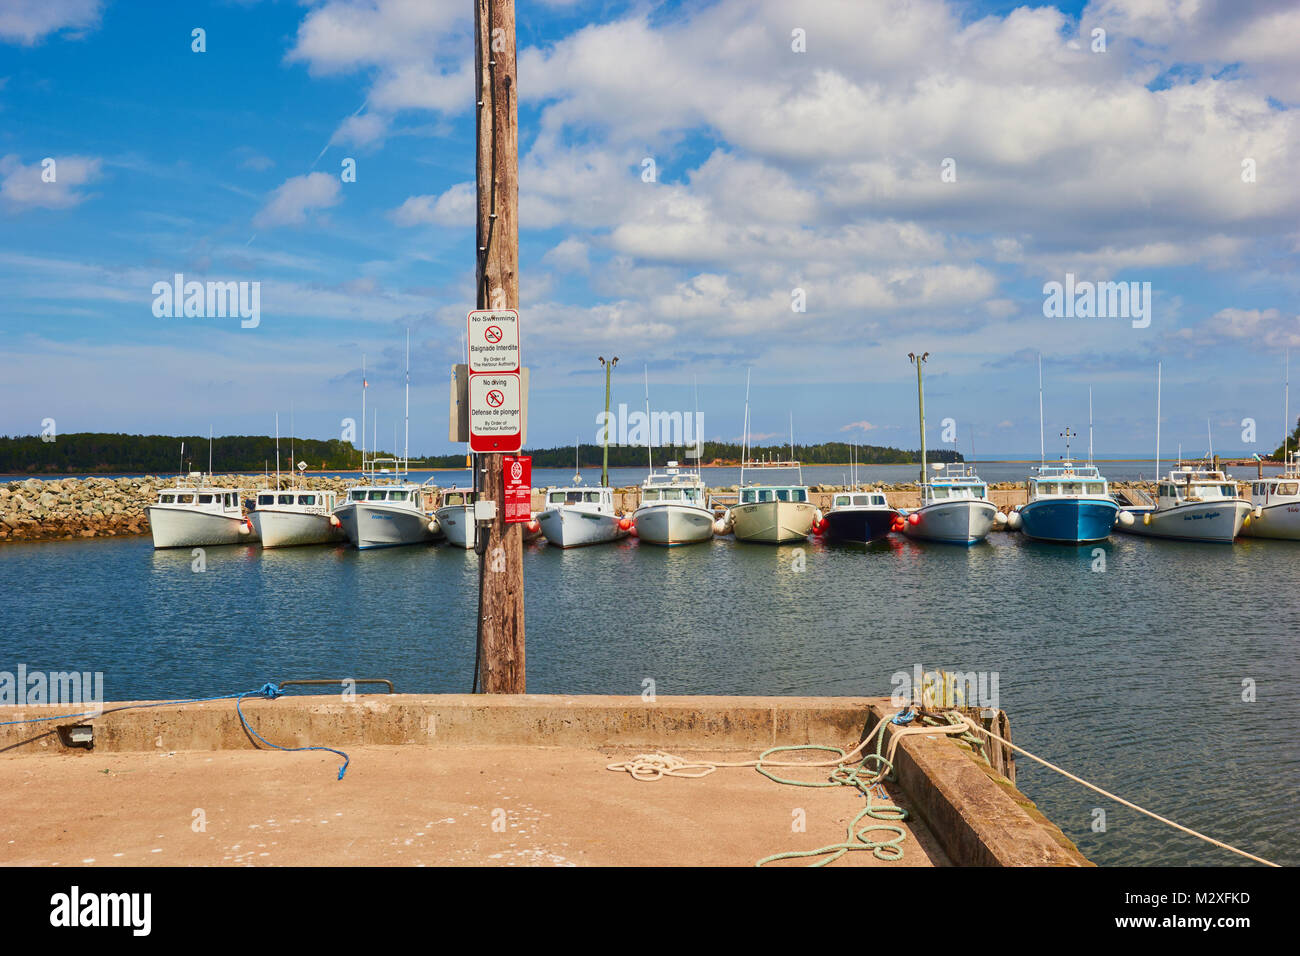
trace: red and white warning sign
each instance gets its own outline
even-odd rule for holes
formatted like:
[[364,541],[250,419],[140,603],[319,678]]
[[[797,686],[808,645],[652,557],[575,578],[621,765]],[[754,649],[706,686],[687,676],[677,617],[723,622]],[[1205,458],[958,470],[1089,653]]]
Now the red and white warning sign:
[[475,452],[513,453],[519,451],[521,446],[522,420],[519,380],[518,373],[471,374],[469,384],[469,422],[471,450]]
[[517,310],[476,310],[468,314],[468,363],[470,374],[518,372],[521,367],[519,325],[519,316]]
[[531,520],[531,456],[505,456],[503,460],[504,486],[504,522],[509,523],[526,523]]

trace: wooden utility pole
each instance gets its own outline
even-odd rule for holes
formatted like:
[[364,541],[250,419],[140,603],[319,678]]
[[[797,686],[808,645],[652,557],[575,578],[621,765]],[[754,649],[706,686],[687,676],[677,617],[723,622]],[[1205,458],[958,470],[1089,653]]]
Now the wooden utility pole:
[[[477,309],[518,309],[518,159],[515,0],[475,0],[475,60],[477,68]],[[478,632],[481,690],[487,693],[525,693],[525,647],[522,524],[504,522],[503,455],[478,454],[476,477],[479,499],[497,502],[497,517],[479,530],[480,595]]]

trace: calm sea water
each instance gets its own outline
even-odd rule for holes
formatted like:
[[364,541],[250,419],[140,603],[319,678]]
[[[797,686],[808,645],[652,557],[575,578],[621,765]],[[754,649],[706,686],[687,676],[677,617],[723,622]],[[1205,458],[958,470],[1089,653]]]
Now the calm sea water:
[[[1284,864],[1300,864],[1300,830],[1295,824],[1300,781],[1299,604],[1294,591],[1300,546],[1248,540],[1229,546],[1183,544],[1120,536],[1103,546],[1106,570],[1098,573],[1092,548],[1049,547],[1001,532],[971,549],[894,540],[863,548],[839,548],[814,540],[802,546],[804,571],[797,571],[797,551],[725,540],[667,551],[634,541],[564,552],[536,542],[526,551],[528,684],[530,692],[639,694],[647,677],[661,694],[888,695],[893,673],[923,667],[997,673],[999,704],[1009,712],[1016,742],[1082,776],[1173,819]],[[459,550],[419,547],[361,553],[331,546],[264,552],[255,547],[209,548],[206,573],[192,572],[190,551],[153,552],[148,537],[0,546],[0,669],[103,671],[107,699],[159,699],[243,691],[273,679],[389,676],[402,692],[466,692],[470,687],[474,653],[476,557]],[[1239,858],[1163,827],[1021,759],[1019,785],[1097,863],[1233,865]],[[1105,809],[1105,832],[1094,832],[1095,808]],[[1257,701],[1242,701],[1246,680],[1255,682]]]

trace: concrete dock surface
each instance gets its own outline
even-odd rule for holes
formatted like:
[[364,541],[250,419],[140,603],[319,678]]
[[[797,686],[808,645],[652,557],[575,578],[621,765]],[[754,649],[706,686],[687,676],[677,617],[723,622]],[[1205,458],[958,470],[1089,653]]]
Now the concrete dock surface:
[[[843,841],[848,823],[864,805],[864,797],[849,787],[810,789],[779,785],[748,769],[720,769],[704,780],[675,778],[643,783],[604,768],[630,754],[621,751],[498,746],[430,748],[369,746],[349,749],[352,763],[343,781],[336,780],[339,761],[333,754],[231,751],[160,754],[74,754],[62,759],[34,756],[0,760],[0,864],[29,866],[350,865],[620,866],[745,865],[780,851],[807,850]],[[904,857],[898,863],[879,861],[870,850],[850,852],[834,866],[944,866],[948,860],[922,821],[905,821]],[[743,761],[748,753],[693,755]],[[810,779],[824,778],[825,770],[802,773]],[[806,865],[806,859],[772,865]]]
[[[355,695],[294,694],[273,700],[249,697],[241,706],[251,729],[282,747],[333,747],[352,758],[344,780],[336,779],[341,758],[330,752],[268,750],[243,729],[232,699],[197,703],[111,702],[93,720],[2,724],[49,715],[47,707],[0,707],[0,865],[134,865],[750,865],[773,854],[814,849],[845,841],[849,822],[867,803],[856,787],[804,787],[778,783],[749,768],[722,768],[701,779],[673,777],[643,783],[606,766],[650,751],[720,761],[752,760],[768,747],[825,744],[849,750],[899,709],[886,698],[569,696],[565,695]],[[901,861],[880,860],[869,849],[847,853],[834,866],[1088,866],[1076,847],[1015,786],[1006,754],[992,753],[992,764],[952,737],[914,731],[898,739],[896,781],[884,785],[890,799],[909,811]],[[825,782],[830,768],[778,770],[782,777]],[[795,751],[779,759],[826,760],[826,751]],[[76,723],[94,745],[86,750],[66,733]],[[899,728],[885,724],[886,748]]]

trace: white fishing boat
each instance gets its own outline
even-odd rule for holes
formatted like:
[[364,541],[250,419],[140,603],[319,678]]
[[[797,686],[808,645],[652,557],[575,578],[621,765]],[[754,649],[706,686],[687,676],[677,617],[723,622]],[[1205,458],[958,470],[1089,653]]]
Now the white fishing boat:
[[1178,464],[1158,486],[1156,504],[1152,507],[1132,507],[1125,509],[1132,517],[1132,521],[1121,521],[1116,529],[1132,534],[1189,541],[1231,543],[1241,532],[1252,511],[1252,503],[1240,496],[1236,482],[1219,470]]
[[294,489],[277,491],[258,491],[255,507],[248,517],[254,531],[260,540],[263,548],[270,548],[342,542],[346,537],[340,518],[333,513],[338,505],[337,492]]
[[190,473],[190,485],[179,481],[175,487],[160,490],[156,503],[146,507],[154,548],[199,547],[246,543],[256,540],[254,529],[244,514],[238,489],[213,485],[205,482],[201,472]]
[[[438,489],[402,479],[406,472],[401,461],[389,458],[372,459],[363,470],[363,482],[348,489],[346,500],[335,509],[333,514],[339,521],[349,543],[361,550],[432,542],[439,534],[439,524],[433,512]],[[377,476],[384,473],[393,473],[393,479],[386,480]]]
[[714,511],[708,500],[706,487],[697,470],[681,469],[676,461],[669,461],[664,472],[651,472],[641,486],[640,504],[632,516],[632,525],[638,538],[650,544],[673,546],[703,542],[711,539],[714,533]]
[[918,386],[919,431],[921,444],[920,507],[901,511],[903,532],[910,538],[968,545],[984,540],[1002,517],[996,507],[989,501],[987,484],[976,475],[973,467],[964,462],[935,463],[932,467],[936,475],[932,478],[927,470],[925,420],[922,367],[928,358],[928,352],[918,355],[909,352],[909,358],[917,368]]
[[[742,462],[742,476],[738,502],[730,508],[730,521],[732,530],[737,540],[777,544],[805,539],[822,520],[822,513],[811,501],[808,488],[802,483],[801,465],[798,461]],[[767,469],[796,469],[800,480],[794,484],[759,483],[744,484],[744,470]]]
[[[749,377],[747,373],[743,448],[741,462],[741,474],[737,502],[729,509],[727,520],[737,540],[777,544],[805,539],[814,529],[822,527],[823,514],[811,502],[808,488],[802,482],[801,462],[793,460],[793,422],[791,413],[790,460],[747,460],[750,450],[748,444],[749,422]],[[764,483],[746,483],[745,474],[746,470],[794,470],[799,477],[795,484]]]
[[476,492],[469,490],[459,490],[454,488],[442,492],[441,499],[435,513],[437,522],[449,546],[470,549],[475,546],[476,523],[474,516],[474,503],[477,497]]
[[909,537],[917,539],[970,545],[982,541],[995,526],[999,515],[998,510],[988,499],[987,485],[975,472],[973,466],[961,463],[937,463],[932,466],[936,474],[921,484],[921,507],[903,512],[903,533]]
[[1256,478],[1251,484],[1251,516],[1243,525],[1242,536],[1288,540],[1300,540],[1300,468],[1297,468],[1296,452],[1291,452],[1281,475]]
[[612,488],[606,487],[590,488],[581,486],[581,477],[576,474],[573,486],[546,489],[545,507],[537,517],[541,532],[551,544],[561,548],[569,548],[616,541],[629,535],[632,521],[616,513]]

